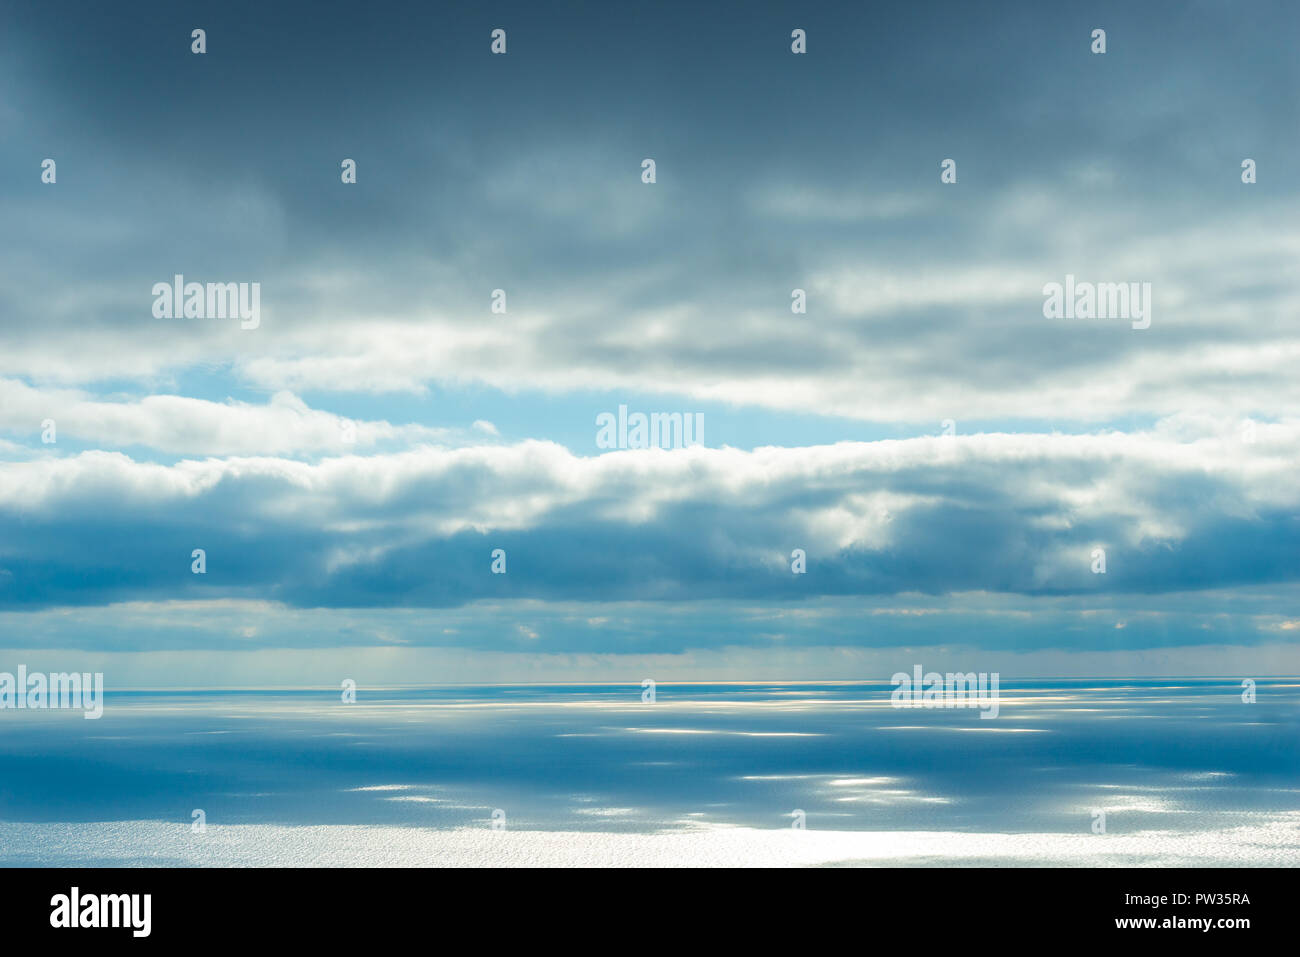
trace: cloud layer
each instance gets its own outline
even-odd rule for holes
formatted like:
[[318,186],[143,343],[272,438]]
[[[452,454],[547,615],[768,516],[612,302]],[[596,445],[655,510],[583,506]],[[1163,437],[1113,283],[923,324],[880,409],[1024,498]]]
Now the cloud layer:
[[[799,448],[642,450],[583,457],[546,442],[459,448],[422,447],[398,453],[326,458],[316,463],[269,457],[189,460],[163,466],[101,451],[0,465],[0,518],[7,532],[0,553],[7,606],[206,596],[271,598],[303,606],[452,606],[483,598],[670,600],[969,591],[1051,594],[1174,591],[1294,580],[1300,494],[1293,480],[1293,455],[1300,422],[1258,426],[1251,442],[1232,432],[1205,432],[1207,423],[1174,423],[1150,433],[1073,436],[987,434]],[[207,553],[207,574],[190,574],[190,554],[197,547]],[[491,573],[491,551],[506,550],[507,574]],[[807,553],[807,574],[791,572],[795,548]],[[1096,548],[1106,552],[1106,573],[1098,574]]]
[[[357,18],[344,6],[298,10],[238,2],[182,11],[158,2],[127,19],[92,4],[70,6],[65,25],[21,5],[4,11],[0,32],[0,442],[0,611],[14,626],[6,644],[134,649],[400,643],[543,653],[683,653],[695,649],[937,644],[959,634],[987,648],[1112,649],[1293,641],[1288,601],[1300,576],[1298,219],[1296,90],[1295,5],[1259,3],[1249,18],[1219,4],[1097,4],[1088,10],[939,3],[885,10],[838,4],[794,14],[775,5],[666,6],[643,15],[609,7],[562,15],[522,3],[481,11],[430,7]],[[605,452],[595,446],[593,412],[631,403],[648,411],[702,411],[707,448]],[[179,273],[196,282],[260,282],[261,323],[153,317],[151,287]],[[1152,285],[1151,321],[1045,318],[1043,288],[1065,280]],[[191,55],[188,34],[201,14],[209,53]],[[505,23],[509,55],[488,53],[488,31]],[[788,52],[792,27],[808,30],[808,54]],[[1109,31],[1104,57],[1088,49],[1097,22]],[[43,159],[57,160],[57,183],[40,182]],[[656,159],[657,183],[640,181],[642,159]],[[340,181],[344,158],[357,161],[357,183]],[[956,161],[957,183],[939,181],[944,159]],[[505,549],[507,574],[491,573],[495,548]],[[193,550],[205,550],[206,574],[191,574]]]

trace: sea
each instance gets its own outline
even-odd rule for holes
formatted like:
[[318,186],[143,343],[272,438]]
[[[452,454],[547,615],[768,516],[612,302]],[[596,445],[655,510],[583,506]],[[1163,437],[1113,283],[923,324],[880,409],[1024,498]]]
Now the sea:
[[0,864],[8,866],[722,866],[1289,866],[1300,863],[1300,678],[1259,678],[1249,695],[1240,678],[1001,679],[998,715],[990,720],[973,708],[896,708],[890,682],[659,683],[650,696],[639,683],[360,688],[350,703],[339,689],[108,691],[99,721],[75,711],[0,711]]

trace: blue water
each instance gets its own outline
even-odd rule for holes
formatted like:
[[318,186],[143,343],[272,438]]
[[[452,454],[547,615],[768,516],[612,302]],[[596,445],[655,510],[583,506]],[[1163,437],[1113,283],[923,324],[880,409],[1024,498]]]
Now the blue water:
[[[642,703],[640,685],[523,686],[359,690],[357,704],[343,704],[338,690],[108,693],[103,719],[88,722],[78,713],[0,711],[0,821],[18,825],[123,821],[190,821],[192,809],[203,808],[210,824],[332,825],[360,824],[441,829],[486,826],[494,809],[505,809],[511,830],[653,832],[680,828],[684,822],[757,828],[787,827],[794,809],[804,810],[808,827],[833,830],[1087,833],[1091,808],[1106,807],[1110,835],[1173,828],[1185,833],[1281,819],[1300,810],[1300,681],[1260,679],[1255,703],[1243,703],[1238,679],[1070,679],[1002,683],[1000,716],[984,721],[977,710],[893,709],[888,684],[659,684],[656,703]],[[0,863],[35,863],[29,855],[0,846]]]

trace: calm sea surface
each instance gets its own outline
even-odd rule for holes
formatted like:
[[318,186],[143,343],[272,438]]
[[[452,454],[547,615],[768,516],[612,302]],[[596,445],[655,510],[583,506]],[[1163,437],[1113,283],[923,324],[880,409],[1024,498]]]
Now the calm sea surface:
[[[88,722],[77,712],[0,711],[0,864],[972,864],[1300,864],[1300,680],[1259,680],[1255,703],[1242,702],[1240,679],[1200,679],[1003,681],[998,718],[981,720],[979,711],[892,708],[889,684],[658,684],[655,703],[643,703],[640,685],[525,686],[359,689],[357,704],[343,704],[338,690],[108,693],[103,719]],[[193,829],[197,809],[207,828]]]

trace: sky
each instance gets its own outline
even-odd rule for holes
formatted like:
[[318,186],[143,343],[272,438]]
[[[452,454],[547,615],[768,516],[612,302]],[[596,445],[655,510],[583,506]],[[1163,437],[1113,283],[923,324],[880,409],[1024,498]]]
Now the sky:
[[[59,13],[19,0],[0,12],[0,664],[104,670],[119,686],[336,685],[342,672],[374,682],[642,680],[877,679],[919,663],[1023,674],[1295,674],[1300,623],[1300,379],[1297,73],[1294,3],[1168,3],[650,4],[63,4]],[[1044,288],[1065,281],[1150,284],[1149,329],[1123,318],[1048,318]],[[259,283],[259,320],[158,317],[154,284]],[[688,448],[603,448],[596,422],[621,408],[702,420],[702,443]]]

